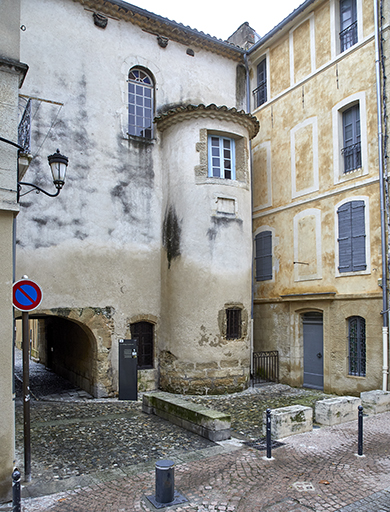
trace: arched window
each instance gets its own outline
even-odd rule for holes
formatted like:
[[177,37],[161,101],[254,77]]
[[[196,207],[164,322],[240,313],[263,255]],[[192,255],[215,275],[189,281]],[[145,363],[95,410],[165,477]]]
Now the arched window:
[[349,374],[356,376],[366,376],[366,330],[365,319],[359,316],[355,316],[348,319],[348,330],[349,358]]
[[128,90],[128,108],[129,112],[128,123],[128,133],[129,135],[151,139],[153,134],[152,126],[153,124],[154,83],[152,77],[144,70],[138,68],[134,68],[129,71]]
[[149,369],[153,368],[153,362],[154,358],[153,355],[154,349],[153,351],[154,326],[152,323],[143,321],[141,322],[133,323],[130,327],[132,339],[136,339],[138,342],[138,369]]

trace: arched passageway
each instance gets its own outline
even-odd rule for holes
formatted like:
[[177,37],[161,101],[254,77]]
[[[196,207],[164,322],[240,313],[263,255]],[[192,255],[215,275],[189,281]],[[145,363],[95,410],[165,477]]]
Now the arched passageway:
[[[56,316],[45,316],[30,319],[29,333],[31,353],[34,358],[57,374],[65,379],[94,396],[96,388],[96,344],[93,335],[89,329],[73,321]],[[21,338],[20,325],[17,325],[17,345],[21,347],[20,342]]]

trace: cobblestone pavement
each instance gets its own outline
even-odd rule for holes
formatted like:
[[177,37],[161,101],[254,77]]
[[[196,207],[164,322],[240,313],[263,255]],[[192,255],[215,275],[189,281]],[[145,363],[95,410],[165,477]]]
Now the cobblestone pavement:
[[[390,512],[390,412],[364,419],[364,457],[357,457],[357,421],[283,439],[284,444],[272,452],[273,460],[264,459],[265,452],[243,445],[243,441],[261,437],[261,424],[259,411],[270,405],[314,400],[315,394],[278,385],[268,386],[228,397],[191,398],[223,410],[229,409],[233,417],[234,439],[219,443],[213,443],[155,417],[142,414],[140,402],[119,402],[115,400],[92,400],[83,392],[70,386],[58,396],[59,377],[49,374],[58,383],[35,386],[34,381],[42,383],[49,373],[39,365],[31,365],[31,388],[36,398],[31,402],[32,432],[32,483],[23,484],[23,511],[28,512],[54,511],[63,512],[129,512],[156,510],[145,497],[155,494],[154,463],[163,457],[175,461],[175,488],[189,500],[184,504],[162,509],[191,512],[221,511],[238,512],[304,512],[308,511],[375,512]],[[22,406],[19,399],[16,404],[17,418],[17,463],[23,474]],[[44,395],[47,387],[52,395]]]

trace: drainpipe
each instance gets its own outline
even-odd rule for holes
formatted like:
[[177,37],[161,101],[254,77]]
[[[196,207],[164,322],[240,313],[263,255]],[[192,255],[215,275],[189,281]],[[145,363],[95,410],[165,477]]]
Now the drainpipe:
[[388,318],[389,314],[388,307],[387,276],[386,230],[385,194],[384,185],[383,155],[382,107],[380,57],[380,34],[379,23],[378,0],[374,0],[375,43],[375,58],[376,80],[377,104],[378,140],[379,168],[380,197],[381,219],[381,246],[382,268],[382,291],[383,309],[382,313],[383,317],[382,337],[383,345],[383,363],[382,372],[383,376],[382,389],[387,392],[388,368]]
[[[252,277],[251,282],[251,309],[250,332],[250,377],[253,385],[253,363],[254,341],[254,271],[254,245],[252,240],[252,258],[251,273]],[[247,53],[245,53],[244,58],[246,73],[246,95],[247,103],[246,107],[247,113],[251,113],[250,100],[250,83],[249,68],[247,56]],[[249,142],[249,162],[251,181],[251,225],[253,218],[253,176],[252,153],[252,144],[250,139]]]

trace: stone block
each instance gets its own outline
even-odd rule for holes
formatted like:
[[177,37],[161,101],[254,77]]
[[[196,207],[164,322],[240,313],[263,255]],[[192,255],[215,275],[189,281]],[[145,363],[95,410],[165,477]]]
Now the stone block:
[[[284,438],[296,434],[311,431],[313,427],[313,408],[300,405],[294,405],[271,410],[271,432],[272,438],[277,439]],[[263,416],[264,426],[264,434],[266,431],[266,412]]]
[[356,397],[348,396],[341,396],[343,397],[338,397],[321,400],[316,402],[315,407],[315,419],[316,423],[329,426],[343,423],[355,420],[358,418],[358,408],[361,404],[361,399]]
[[212,441],[222,441],[230,438],[231,416],[224,413],[209,409],[199,404],[196,404],[167,393],[160,392],[143,395],[143,411],[149,414],[153,413],[171,422],[206,438]]
[[373,415],[385,412],[390,411],[390,392],[381,390],[371,390],[373,391],[362,392],[360,396],[361,398],[362,405],[364,409],[364,413],[369,415]]

